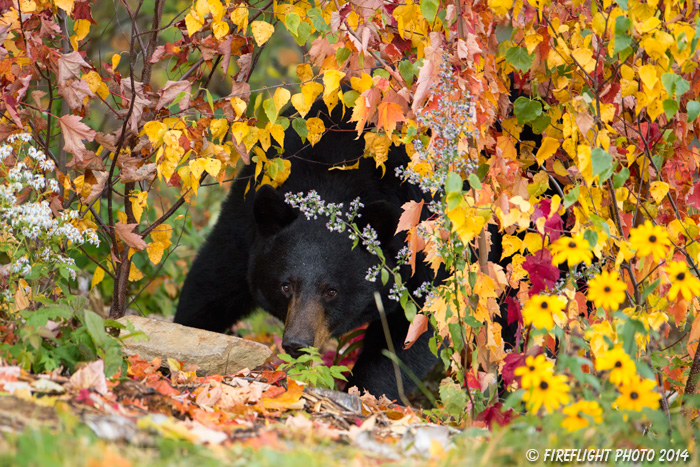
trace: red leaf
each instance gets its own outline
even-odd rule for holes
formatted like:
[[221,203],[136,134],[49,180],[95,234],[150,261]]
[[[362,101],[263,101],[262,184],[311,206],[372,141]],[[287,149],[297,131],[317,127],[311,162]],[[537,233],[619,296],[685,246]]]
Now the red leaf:
[[508,295],[505,300],[507,307],[507,321],[508,325],[517,322],[523,324],[523,319],[521,311],[521,306],[518,300]]
[[554,286],[559,278],[560,270],[551,263],[552,257],[548,249],[541,249],[532,256],[528,256],[523,263],[523,267],[529,274],[532,286],[529,292],[529,296],[533,296]]
[[408,349],[412,346],[423,333],[427,331],[429,321],[427,316],[423,314],[417,314],[413,321],[410,325],[405,339],[403,349]]
[[521,366],[525,365],[526,356],[518,353],[513,352],[505,356],[504,363],[501,373],[505,384],[508,385],[512,384],[516,379],[519,383],[520,378],[515,376],[514,373],[515,369]]
[[496,403],[488,407],[477,415],[476,421],[481,421],[487,424],[490,430],[495,422],[498,426],[505,426],[519,415],[511,408],[505,411],[502,411],[503,403],[497,401]]

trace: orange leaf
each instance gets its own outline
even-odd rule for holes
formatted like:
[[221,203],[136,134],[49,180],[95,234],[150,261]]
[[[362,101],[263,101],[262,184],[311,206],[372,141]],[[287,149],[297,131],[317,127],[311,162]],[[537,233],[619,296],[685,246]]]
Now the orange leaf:
[[428,317],[423,314],[417,314],[412,322],[409,327],[404,343],[404,350],[409,349],[417,340],[423,333],[427,331],[428,327]]
[[397,122],[401,122],[405,121],[405,117],[399,104],[392,102],[382,102],[378,108],[378,127],[385,129],[387,135],[391,135],[394,131]]
[[402,205],[403,211],[397,227],[396,233],[406,230],[409,230],[417,225],[420,221],[420,216],[424,201],[417,202],[415,201],[410,201]]
[[277,397],[273,398],[265,397],[260,399],[260,404],[264,409],[283,410],[293,408],[299,408],[295,406],[300,402],[304,386],[291,379],[287,379],[288,387],[287,391]]

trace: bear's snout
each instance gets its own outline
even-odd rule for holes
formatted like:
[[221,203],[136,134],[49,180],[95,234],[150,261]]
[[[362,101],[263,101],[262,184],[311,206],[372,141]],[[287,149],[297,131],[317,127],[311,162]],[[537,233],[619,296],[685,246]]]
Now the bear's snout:
[[294,358],[300,357],[303,353],[301,349],[313,346],[313,342],[298,338],[295,337],[289,338],[285,336],[282,343],[282,346],[287,353]]

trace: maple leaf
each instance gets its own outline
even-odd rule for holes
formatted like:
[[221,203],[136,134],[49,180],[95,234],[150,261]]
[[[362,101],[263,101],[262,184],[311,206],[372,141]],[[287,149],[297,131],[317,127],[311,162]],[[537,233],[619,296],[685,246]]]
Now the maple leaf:
[[129,224],[125,224],[119,221],[115,226],[115,231],[118,236],[123,240],[125,244],[132,248],[136,250],[141,250],[146,249],[147,245],[140,234],[133,232],[133,229],[139,225],[137,223]]
[[180,110],[188,110],[191,96],[191,83],[185,80],[181,81],[171,81],[169,80],[159,92],[160,97],[156,106],[156,112],[169,105],[181,94],[184,96],[177,102]]
[[397,122],[401,122],[406,121],[402,111],[401,105],[393,102],[382,102],[378,108],[378,127],[383,128],[388,135],[391,135],[395,130]]
[[420,217],[424,201],[417,202],[415,201],[410,201],[402,205],[403,212],[400,217],[398,225],[395,233],[410,229],[416,226],[420,221]]
[[304,403],[301,399],[304,386],[291,379],[287,379],[288,386],[286,391],[277,397],[262,397],[259,402],[258,405],[265,409],[272,410],[283,410],[303,408]]
[[58,74],[57,78],[59,86],[66,84],[68,80],[74,79],[79,80],[81,77],[81,67],[91,68],[90,66],[83,58],[79,52],[75,51],[70,53],[61,55],[58,60]]
[[77,162],[82,162],[85,154],[86,150],[83,140],[91,141],[95,138],[96,132],[85,124],[81,122],[81,117],[77,115],[66,115],[58,118],[62,131],[64,139],[64,150],[74,155]]

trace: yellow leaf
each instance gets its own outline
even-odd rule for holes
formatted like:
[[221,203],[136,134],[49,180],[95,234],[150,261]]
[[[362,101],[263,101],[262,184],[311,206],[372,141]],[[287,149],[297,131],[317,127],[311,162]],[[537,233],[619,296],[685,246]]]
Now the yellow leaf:
[[296,68],[296,72],[298,77],[302,83],[309,81],[313,78],[313,72],[311,66],[308,64],[299,64]]
[[73,28],[75,35],[71,39],[74,37],[77,42],[81,41],[89,34],[91,24],[89,20],[83,19],[79,19],[74,22]]
[[149,244],[147,248],[148,257],[153,264],[157,264],[161,261],[164,251],[164,247],[162,243],[158,242],[154,242]]
[[665,182],[660,181],[656,181],[651,183],[650,192],[653,198],[657,204],[660,204],[669,191],[669,184]]
[[135,195],[132,195],[131,199],[132,211],[137,222],[140,222],[143,212],[144,208],[147,207],[147,201],[148,191],[143,191],[145,192],[140,192]]
[[73,13],[72,12],[74,6],[75,0],[54,0],[54,4],[58,7],[64,10],[69,16]]
[[97,285],[104,279],[105,273],[104,269],[98,266],[95,271],[92,278],[91,285],[91,290]]
[[540,250],[543,246],[543,238],[540,234],[533,232],[528,232],[525,236],[523,243],[524,247],[531,253],[534,253]]
[[246,135],[250,132],[250,126],[245,122],[236,122],[231,125],[232,134],[237,144],[241,144],[241,142]]
[[248,26],[248,8],[244,7],[236,7],[232,12],[230,16],[232,23],[238,28],[240,32],[245,32]]
[[285,135],[284,130],[282,126],[278,124],[277,124],[270,126],[270,133],[275,140],[277,141],[281,148],[285,147],[284,146],[284,137]]
[[137,268],[133,262],[131,262],[128,280],[132,282],[137,281],[143,278],[144,274]]
[[279,113],[284,106],[289,102],[291,94],[286,88],[279,87],[281,88],[277,88],[273,96],[273,101],[276,111]]
[[488,0],[488,6],[496,15],[501,16],[505,16],[508,12],[508,10],[514,5],[514,0]]
[[324,73],[323,80],[324,89],[323,92],[323,97],[325,98],[332,95],[336,89],[338,89],[340,85],[340,81],[346,74],[337,70],[328,70]]
[[351,83],[351,87],[356,91],[361,94],[365,91],[373,86],[373,80],[371,76],[364,72],[361,77],[362,78],[351,77],[350,81]]
[[583,67],[586,72],[591,73],[595,66],[595,59],[593,59],[593,51],[589,49],[585,48],[577,48],[572,52],[572,56],[581,67]]
[[236,115],[239,119],[244,114],[247,108],[247,103],[242,99],[238,97],[232,97],[230,101]]
[[161,139],[165,134],[167,130],[167,126],[158,121],[150,121],[145,124],[143,128],[144,133],[147,135],[152,146],[157,147]]
[[194,7],[197,15],[201,18],[203,18],[210,12],[210,8],[208,0],[196,0],[195,7]]
[[209,12],[211,13],[213,18],[215,22],[221,22],[225,12],[225,8],[219,0],[207,0],[208,8]]
[[271,136],[269,128],[259,129],[257,135],[260,142],[261,148],[265,151],[267,151],[271,145]]
[[333,166],[328,169],[329,171],[332,170],[339,170],[343,171],[348,170],[354,170],[359,168],[359,159],[358,159],[355,164],[349,166],[347,165],[337,166]]
[[93,70],[84,75],[83,75],[81,79],[86,81],[91,91],[99,96],[103,99],[107,98],[109,94],[109,89],[100,76],[96,71]]
[[188,34],[190,37],[194,34],[201,29],[204,24],[203,19],[197,15],[194,11],[190,11],[185,18],[185,22]]
[[264,21],[254,21],[251,25],[252,34],[258,46],[264,45],[270,38],[274,32],[274,26]]
[[159,242],[163,244],[166,249],[171,245],[171,237],[173,232],[173,228],[167,224],[162,224],[155,229],[149,234],[154,242]]
[[543,39],[542,35],[535,33],[531,33],[524,38],[524,42],[526,47],[529,54],[532,54],[537,46],[541,43]]
[[226,36],[229,32],[229,26],[227,22],[223,21],[214,21],[212,24],[212,30],[214,35],[217,39],[221,39]]
[[312,105],[307,103],[305,97],[300,93],[296,93],[291,97],[291,101],[293,106],[301,116],[302,118],[306,116],[310,109]]
[[545,137],[542,141],[541,145],[536,155],[536,158],[539,165],[543,165],[547,159],[556,153],[560,146],[558,139],[553,138],[549,137]]
[[656,70],[654,65],[644,65],[639,68],[639,75],[644,85],[650,90],[652,89],[658,80]]
[[556,174],[562,177],[566,177],[569,175],[567,169],[566,169],[561,161],[557,159],[554,163],[553,165],[553,169]]
[[112,70],[115,71],[118,66],[120,62],[121,57],[120,54],[115,54],[117,53],[113,54],[111,59],[112,65]]
[[505,258],[512,255],[517,252],[522,251],[522,241],[519,237],[511,235],[504,235],[502,241],[502,254],[501,259]]
[[321,138],[325,130],[325,126],[323,122],[320,118],[314,117],[306,120],[306,125],[308,132],[308,139],[312,146],[316,144]]
[[222,118],[223,119],[213,119],[210,123],[209,128],[212,135],[212,138],[216,140],[222,141],[228,131],[228,123],[226,119]]

